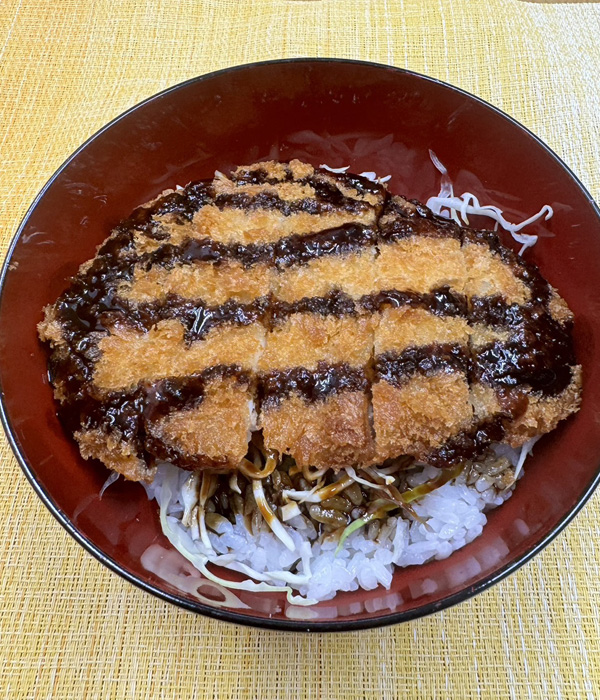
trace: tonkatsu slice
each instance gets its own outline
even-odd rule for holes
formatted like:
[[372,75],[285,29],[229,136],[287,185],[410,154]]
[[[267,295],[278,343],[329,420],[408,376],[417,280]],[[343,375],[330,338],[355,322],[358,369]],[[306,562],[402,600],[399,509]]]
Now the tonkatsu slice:
[[290,163],[260,162],[164,193],[120,223],[55,303],[47,307],[38,334],[50,347],[50,373],[62,421],[78,442],[83,457],[97,459],[129,479],[151,481],[160,460],[191,470],[235,471],[248,453],[250,441],[280,459],[290,456],[299,468],[320,472],[379,464],[404,455],[445,468],[482,456],[492,442],[505,441],[516,447],[552,429],[580,406],[581,371],[572,349],[572,311],[537,269],[501,244],[495,233],[465,228],[436,215],[420,203],[388,193],[386,186],[356,174],[337,173],[292,159]]

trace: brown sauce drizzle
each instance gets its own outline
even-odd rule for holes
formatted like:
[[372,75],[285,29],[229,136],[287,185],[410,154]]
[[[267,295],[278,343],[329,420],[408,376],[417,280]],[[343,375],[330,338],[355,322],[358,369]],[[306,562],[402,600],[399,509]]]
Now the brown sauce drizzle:
[[571,323],[562,324],[552,318],[543,301],[539,297],[523,306],[506,304],[502,297],[496,296],[487,298],[472,298],[469,322],[510,330],[510,338],[506,341],[497,341],[473,350],[472,381],[479,381],[498,388],[509,388],[528,385],[534,391],[547,396],[557,395],[568,386],[572,378],[572,367],[576,362],[573,344]]
[[467,317],[467,303],[465,297],[452,291],[447,287],[443,287],[430,293],[402,292],[395,290],[387,290],[363,296],[358,301],[336,288],[325,297],[308,297],[292,302],[285,302],[272,299],[269,304],[269,310],[271,319],[275,324],[295,313],[310,313],[339,316],[356,315],[363,312],[371,314],[376,313],[387,307],[397,307],[406,306],[423,309],[440,316],[458,316]]
[[354,223],[350,223],[338,227],[302,236],[294,235],[282,239],[273,245],[273,262],[280,268],[286,268],[294,265],[306,263],[321,257],[331,255],[345,255],[375,245],[377,238],[377,232],[372,228]]
[[467,373],[469,366],[469,356],[467,347],[457,344],[434,344],[426,346],[410,347],[400,353],[388,352],[375,357],[375,371],[377,378],[396,386],[401,386],[411,377],[416,375],[429,376],[442,372],[448,373],[455,372]]
[[58,411],[59,418],[66,429],[75,432],[82,429],[87,430],[99,429],[108,435],[113,434],[131,445],[135,450],[138,456],[143,457],[145,429],[144,424],[145,396],[141,387],[131,392],[116,392],[103,397],[97,397],[88,393],[82,393],[77,397],[70,397],[68,401],[60,405]]
[[267,311],[267,299],[263,297],[259,298],[248,304],[241,304],[231,300],[219,306],[209,306],[200,301],[186,299],[170,294],[165,300],[136,304],[122,300],[119,309],[103,314],[103,323],[108,326],[117,324],[130,327],[142,331],[147,331],[163,320],[179,320],[184,327],[186,341],[190,343],[202,339],[211,329],[224,324],[243,326],[262,321]]
[[272,300],[269,307],[271,320],[274,324],[282,322],[291,315],[297,313],[311,313],[326,316],[332,315],[340,317],[357,314],[357,307],[355,302],[350,296],[339,290],[334,290],[325,297],[306,297],[294,302],[285,302],[276,300]]
[[291,394],[296,394],[308,401],[312,402],[325,399],[332,394],[344,391],[366,391],[369,383],[364,369],[353,367],[345,363],[330,365],[324,362],[319,362],[315,371],[298,367],[261,374],[258,378],[258,385],[260,402],[262,406],[267,407],[277,404],[283,399]]
[[277,194],[270,192],[261,192],[256,195],[249,195],[243,192],[219,195],[214,200],[215,205],[221,209],[230,208],[242,209],[250,211],[260,209],[277,211],[284,216],[289,216],[298,213],[306,213],[312,215],[318,215],[327,213],[343,211],[353,214],[360,214],[373,209],[372,205],[364,201],[343,196],[338,189],[332,186],[328,187],[323,183],[316,193],[316,198],[309,198],[298,200],[283,200]]
[[[315,173],[308,177],[296,180],[300,184],[308,184],[314,187],[321,185],[325,179],[330,187],[330,179],[334,180],[343,186],[355,189],[361,196],[371,194],[385,196],[386,190],[382,185],[362,176],[349,173],[333,173],[325,169],[315,169]],[[231,176],[231,180],[240,185],[248,184],[255,185],[275,185],[285,182],[290,182],[294,180],[292,170],[288,166],[284,179],[271,177],[264,168],[259,168],[248,170],[241,169]]]
[[387,307],[395,307],[410,306],[414,308],[421,308],[439,316],[459,316],[466,317],[468,312],[467,301],[465,296],[451,290],[447,285],[427,293],[418,293],[409,291],[385,290],[372,294],[363,296],[358,303],[367,312],[374,313],[382,310]]
[[235,379],[238,383],[249,386],[252,381],[251,373],[236,365],[218,365],[205,370],[197,374],[185,377],[166,378],[142,387],[146,398],[144,416],[147,421],[153,422],[167,415],[174,410],[192,408],[200,404],[203,398],[207,385],[214,381],[221,381],[227,379]]
[[504,424],[506,420],[506,416],[497,416],[492,419],[480,423],[471,429],[464,431],[453,437],[442,446],[428,455],[424,461],[438,468],[446,468],[467,461],[477,459],[487,450],[492,443],[499,442],[503,439],[505,431]]
[[293,174],[291,169],[287,168],[284,178],[276,177],[271,177],[264,168],[255,168],[251,170],[245,170],[239,167],[237,171],[230,176],[231,181],[239,185],[277,185],[286,182],[290,182],[294,180]]
[[253,244],[247,246],[236,244],[223,244],[208,238],[202,239],[189,239],[180,245],[166,244],[157,250],[140,257],[139,265],[146,271],[155,266],[160,266],[166,269],[171,269],[179,265],[186,265],[198,262],[207,262],[220,264],[228,260],[237,260],[247,267],[262,263],[271,263],[273,259],[273,246]]
[[145,438],[144,445],[145,452],[153,458],[171,463],[181,468],[189,471],[208,468],[215,472],[222,471],[226,471],[233,468],[225,459],[220,460],[207,457],[203,455],[190,454],[178,449],[175,445],[166,443],[158,437],[155,437],[152,433],[148,433]]
[[[375,209],[369,202],[345,196],[340,190],[336,183],[343,187],[352,188],[361,196],[372,195],[380,196],[382,205],[388,191],[381,185],[361,176],[343,173],[337,174],[318,168],[313,175],[295,181],[299,184],[308,184],[314,189],[315,197],[291,201],[282,199],[275,193],[271,191],[260,192],[254,196],[243,192],[237,192],[216,196],[215,203],[219,208],[231,207],[250,210],[257,209],[267,209],[276,210],[285,216],[302,212],[316,215],[336,211],[343,211],[358,214]],[[292,170],[288,168],[284,179],[270,177],[264,167],[250,171],[241,171],[231,177],[236,184],[273,185],[294,180]]]
[[100,319],[103,312],[117,310],[122,308],[115,296],[116,287],[122,280],[130,277],[134,259],[128,254],[132,238],[132,232],[121,232],[116,236],[110,238],[100,249],[98,255],[87,269],[72,279],[70,287],[62,294],[56,304],[56,312],[63,325],[66,341],[75,346],[79,340],[91,333],[105,331]]
[[250,373],[237,366],[218,365],[191,376],[166,378],[152,383],[143,382],[132,390],[99,395],[92,387],[87,391],[69,397],[68,401],[59,406],[59,416],[64,426],[72,432],[82,429],[99,429],[108,434],[116,434],[122,439],[133,446],[139,457],[144,457],[145,453],[162,458],[154,449],[148,448],[147,441],[151,425],[173,411],[193,408],[202,402],[207,385],[212,381],[233,378],[241,384],[250,386],[252,380]]
[[507,304],[506,300],[501,295],[495,295],[490,297],[474,297],[470,298],[469,320],[471,324],[481,324],[498,328],[513,328],[525,322],[526,318],[526,308],[517,304]]
[[462,229],[451,220],[435,215],[426,207],[416,200],[403,200],[402,198],[390,197],[387,201],[379,225],[379,240],[389,243],[412,236],[425,236],[439,238],[451,238],[462,240]]
[[[335,179],[344,186],[353,188],[361,195],[373,194],[382,196],[387,195],[387,191],[384,186],[369,179],[363,176],[346,172],[342,173],[334,174]],[[319,172],[323,173],[327,176],[333,175],[328,171],[320,170]]]
[[175,215],[178,222],[191,221],[195,213],[203,206],[211,201],[211,180],[191,183],[181,190],[175,191],[159,198],[149,206],[137,207],[129,218],[120,223],[117,228],[124,231],[138,230],[143,232],[150,237],[160,240],[167,236],[155,218],[171,214]]
[[91,380],[93,365],[98,356],[97,343],[99,338],[108,332],[102,322],[103,313],[126,310],[116,297],[115,290],[122,279],[128,279],[132,272],[135,256],[132,252],[133,238],[133,230],[118,229],[101,247],[96,257],[85,270],[72,279],[69,287],[55,303],[55,313],[62,327],[62,333],[67,345],[68,349],[53,353],[49,365],[50,381],[61,383],[67,392],[76,394],[80,392],[83,384]]
[[140,257],[139,263],[142,268],[147,270],[156,265],[169,269],[181,264],[191,264],[195,262],[210,262],[219,264],[229,260],[237,260],[247,267],[261,263],[275,265],[279,268],[283,269],[328,255],[346,255],[374,245],[378,236],[374,229],[359,224],[349,223],[341,226],[305,235],[294,234],[271,244],[223,244],[211,239],[190,239],[179,245],[166,244],[157,250]]
[[563,326],[557,322],[547,313],[539,313],[517,327],[506,342],[497,341],[473,352],[473,379],[493,386],[506,388],[527,385],[534,391],[550,396],[560,394],[569,384],[572,377],[572,366],[576,364],[572,341],[570,326]]
[[522,388],[497,388],[495,394],[503,414],[509,416],[511,420],[517,420],[525,414],[529,405],[529,394]]

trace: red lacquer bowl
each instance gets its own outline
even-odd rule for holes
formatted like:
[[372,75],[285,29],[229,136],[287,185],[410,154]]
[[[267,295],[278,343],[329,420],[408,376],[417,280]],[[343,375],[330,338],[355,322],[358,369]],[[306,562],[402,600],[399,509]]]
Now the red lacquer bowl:
[[[307,59],[264,63],[229,69],[188,81],[143,102],[105,127],[68,159],[40,193],[18,230],[4,267],[0,303],[0,373],[3,421],[17,458],[39,496],[64,527],[99,560],[140,587],[185,608],[228,621],[282,629],[313,631],[356,629],[413,619],[462,601],[505,577],[546,546],[580,509],[598,482],[600,449],[600,365],[596,348],[600,337],[600,214],[589,194],[557,156],[521,125],[481,100],[435,80],[390,67],[348,61]],[[526,217],[548,202],[556,213],[546,227],[552,234],[527,253],[566,299],[576,315],[576,349],[584,370],[584,398],[581,412],[539,443],[513,498],[491,514],[482,536],[446,560],[396,571],[391,589],[339,594],[335,599],[306,609],[288,605],[285,599],[271,594],[227,593],[204,580],[168,543],[161,533],[155,502],[149,503],[141,485],[118,482],[98,498],[108,472],[100,464],[86,463],[58,421],[46,371],[46,353],[37,341],[36,328],[43,306],[55,300],[82,262],[89,258],[114,225],[135,207],[166,189],[234,166],[268,158],[285,160],[294,158],[392,175],[390,190],[424,200],[439,190],[439,177],[427,155],[430,147],[447,166],[459,193],[468,190],[504,209],[508,218]]]

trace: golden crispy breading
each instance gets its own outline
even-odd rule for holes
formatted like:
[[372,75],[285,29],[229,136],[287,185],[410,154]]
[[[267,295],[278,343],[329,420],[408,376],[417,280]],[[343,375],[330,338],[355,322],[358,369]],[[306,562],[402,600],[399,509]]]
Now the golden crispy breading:
[[157,250],[162,246],[163,242],[150,237],[140,232],[134,232],[134,243],[135,249],[138,255],[142,255],[151,253]]
[[375,331],[374,355],[377,356],[387,352],[395,352],[400,353],[407,348],[437,344],[456,344],[467,345],[469,334],[469,328],[466,320],[459,317],[443,317],[437,316],[423,309],[406,307],[388,308],[381,313],[379,322]]
[[195,238],[209,238],[226,244],[237,243],[247,245],[255,243],[270,243],[294,234],[304,235],[350,223],[374,224],[376,216],[373,210],[356,213],[338,211],[316,215],[303,212],[295,213],[285,216],[280,211],[263,209],[249,210],[230,208],[220,209],[214,205],[208,204],[201,208],[194,217],[193,226]]
[[462,294],[466,274],[464,257],[458,240],[448,238],[409,237],[394,243],[380,244],[380,252],[377,262],[377,287],[382,290],[394,289],[424,293],[443,286],[448,286]]
[[373,461],[374,448],[368,414],[370,405],[367,396],[361,392],[346,392],[332,395],[321,401],[309,404],[297,395],[281,401],[280,405],[263,410],[258,424],[263,430],[265,447],[281,454],[291,454],[300,466],[340,469],[344,467]]
[[[207,238],[207,234],[200,235],[197,229],[192,222],[179,222],[173,214],[154,217],[159,224],[166,238],[160,241],[161,246],[167,243],[174,246],[181,245],[189,240]],[[156,250],[150,243],[149,252]],[[140,252],[146,252],[145,250]]]
[[215,196],[238,194],[243,194],[251,197],[255,197],[261,194],[276,195],[280,200],[289,202],[294,201],[300,201],[306,199],[311,199],[315,197],[315,189],[310,185],[305,183],[289,182],[274,184],[256,184],[236,183],[224,177],[216,177],[214,183]]
[[44,310],[44,319],[37,325],[37,330],[41,341],[49,343],[52,349],[60,345],[64,345],[63,328],[59,318],[58,318],[55,306],[47,306]]
[[376,267],[374,247],[357,253],[341,257],[331,256],[315,259],[306,264],[292,266],[279,272],[264,264],[247,267],[236,261],[230,261],[217,265],[203,262],[167,269],[163,267],[154,267],[147,271],[140,268],[136,271],[132,280],[121,284],[118,295],[135,303],[140,303],[164,300],[170,294],[193,300],[198,299],[211,306],[221,305],[231,300],[241,303],[249,303],[272,292],[276,298],[289,303],[308,297],[325,296],[334,290],[340,290],[355,299],[376,291],[375,272]]
[[265,372],[273,370],[300,367],[315,369],[320,361],[329,364],[345,363],[355,367],[364,367],[371,357],[372,343],[371,318],[349,316],[341,317],[320,315],[308,313],[298,313],[292,315],[273,329],[266,337],[266,345],[258,363],[258,371]]
[[489,327],[482,324],[472,324],[470,327],[470,344],[472,348],[478,348],[496,342],[507,342],[511,335],[510,330]]
[[508,425],[505,439],[512,447],[518,447],[531,438],[554,430],[560,421],[579,409],[581,401],[581,366],[576,366],[573,371],[573,377],[568,387],[556,396],[539,396],[528,390],[527,394],[529,401],[525,414]]
[[398,214],[405,217],[413,217],[417,212],[417,208],[415,204],[401,195],[393,195],[389,197],[388,205],[384,211],[380,219],[381,226],[384,226],[392,222],[398,218]]
[[315,170],[313,166],[293,158],[288,164],[277,161],[264,161],[245,166],[238,166],[232,173],[232,179],[242,178],[248,174],[256,173],[257,171],[265,173],[267,179],[281,182],[287,179],[290,172],[294,180],[301,180],[309,177],[314,174]]
[[561,324],[572,322],[574,317],[572,312],[569,308],[564,299],[561,298],[556,290],[552,287],[550,287],[550,298],[548,306],[551,316]]
[[427,452],[442,445],[447,439],[470,426],[472,422],[473,412],[469,400],[469,388],[465,377],[459,373],[441,373],[430,377],[416,376],[409,379],[400,387],[394,386],[385,381],[376,382],[372,387],[373,405],[373,418],[377,447],[377,460],[382,461],[390,457],[407,454],[423,458]]
[[239,383],[234,379],[221,379],[210,382],[199,405],[192,408],[174,411],[155,424],[149,426],[148,430],[153,437],[161,441],[168,448],[174,448],[182,454],[183,461],[187,455],[193,464],[200,457],[204,459],[207,466],[219,465],[231,469],[235,469],[247,452],[250,433],[254,425],[255,416],[247,386]]
[[337,180],[335,175],[320,171],[316,177],[318,181],[326,183],[331,187],[338,189],[342,196],[359,201],[363,201],[372,206],[377,207],[381,207],[383,204],[383,198],[381,194],[371,193],[361,193],[355,188]]
[[[307,178],[311,176],[315,172],[315,168],[311,165],[297,159],[292,159],[289,164],[289,168],[292,174],[293,178],[297,180]],[[277,167],[278,163],[275,161],[271,161],[271,163],[275,163],[274,167]]]
[[335,289],[340,290],[355,299],[377,290],[375,248],[368,248],[360,252],[342,256],[327,256],[315,259],[306,264],[292,266],[273,276],[272,290],[276,298],[286,302],[293,302],[306,297],[324,297]]
[[[292,160],[288,165],[273,161],[268,161],[246,166],[238,167],[229,179],[221,173],[217,174],[215,181],[216,194],[227,194],[243,192],[249,194],[257,194],[264,191],[278,194],[279,198],[289,201],[315,197],[315,189],[304,181],[308,178],[312,178],[315,182],[324,183],[330,187],[338,190],[343,197],[365,202],[373,206],[382,206],[384,201],[383,190],[379,193],[367,192],[360,192],[354,187],[338,177],[326,170],[317,170],[312,166],[297,160]],[[267,182],[263,184],[248,183],[247,176],[254,173],[264,173]],[[288,179],[291,174],[293,181]]]
[[[468,323],[473,297],[494,297],[492,305],[529,303],[532,291],[517,275],[524,271],[510,255],[499,254],[492,234],[477,233],[428,214],[425,208],[350,175],[337,175],[294,159],[289,164],[272,161],[237,168],[230,177],[217,172],[213,181],[167,191],[114,230],[102,255],[81,265],[78,279],[55,305],[47,308],[37,333],[52,349],[53,388],[59,402],[71,401],[78,380],[78,400],[89,394],[99,406],[75,435],[84,458],[97,458],[129,479],[151,479],[153,472],[137,454],[143,444],[151,459],[172,455],[181,467],[234,468],[244,456],[254,424],[253,401],[265,400],[258,422],[268,449],[293,456],[300,466],[331,467],[372,464],[407,453],[421,459],[461,431],[511,411],[517,416],[508,427],[507,440],[516,447],[538,433],[547,432],[580,406],[581,371],[576,366],[570,386],[557,396],[535,395],[527,385],[502,390],[469,380],[466,355],[494,342],[506,343],[516,331],[527,337],[528,328]],[[123,406],[143,428],[133,442],[123,441],[113,414]],[[315,237],[302,247],[293,239],[275,247],[282,238],[320,232],[347,224],[372,226],[349,241],[353,229]],[[547,309],[557,323],[569,325],[574,315],[552,287]],[[155,399],[171,412],[153,421],[147,404]],[[194,321],[215,324],[199,339]],[[436,360],[423,346],[460,345],[436,350]],[[467,299],[450,302],[445,287]],[[317,297],[326,298],[290,308],[285,305]],[[523,315],[526,320],[543,307],[538,304]],[[433,310],[466,314],[462,316],[436,315]],[[363,304],[352,305],[337,292],[347,295]],[[437,291],[436,300],[415,297]],[[261,298],[252,310],[238,308]],[[410,296],[378,293],[387,291],[409,292]],[[242,382],[237,368],[249,373]],[[407,306],[392,306],[408,298]],[[198,247],[193,241],[211,239]],[[419,307],[431,303],[432,312]]]
[[152,381],[167,377],[185,377],[217,365],[237,365],[244,369],[254,369],[263,344],[265,331],[259,324],[244,326],[223,325],[212,328],[203,339],[188,346],[184,339],[184,328],[178,320],[168,320],[159,323],[146,334],[127,329],[115,328],[112,335],[104,337],[98,345],[102,354],[95,367],[94,384],[101,390],[114,391],[132,388],[143,380]]
[[498,255],[492,252],[487,245],[477,244],[466,244],[462,249],[466,267],[466,278],[463,291],[470,297],[474,296],[481,297],[500,295],[509,303],[524,304],[531,298],[531,293],[524,283],[516,277],[508,265],[504,263]]
[[169,269],[158,266],[147,271],[141,268],[137,269],[132,280],[121,285],[117,294],[128,300],[138,303],[164,300],[168,295],[176,295],[186,299],[198,299],[211,306],[217,306],[231,300],[241,303],[249,303],[259,297],[268,295],[270,288],[270,281],[273,271],[265,265],[257,265],[246,269],[240,262],[230,260],[218,265],[211,262],[198,262]]
[[122,439],[119,433],[113,433],[109,434],[99,429],[84,429],[73,434],[79,445],[80,451],[84,459],[97,459],[104,463],[107,467],[122,475],[128,480],[152,482],[156,471],[156,467],[152,467],[136,455],[136,450],[132,445]]
[[494,388],[480,383],[471,383],[470,388],[470,400],[473,408],[474,416],[477,422],[482,422],[493,417],[502,411],[502,407],[500,403],[496,392]]

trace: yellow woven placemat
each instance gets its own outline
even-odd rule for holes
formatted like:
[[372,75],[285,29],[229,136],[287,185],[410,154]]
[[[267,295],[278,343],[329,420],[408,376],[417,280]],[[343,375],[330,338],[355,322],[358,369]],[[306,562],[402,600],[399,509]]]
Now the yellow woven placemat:
[[[109,572],[71,540],[35,497],[2,438],[0,452],[0,696],[10,698],[180,698],[505,698],[592,698],[600,696],[599,562],[600,500],[596,496],[563,535],[521,571],[480,597],[436,616],[393,628],[349,634],[302,636],[245,629],[194,616],[151,597]],[[100,126],[141,99],[182,80],[217,68],[257,60],[296,56],[334,56],[374,60],[412,69],[452,82],[495,103],[531,128],[564,158],[598,199],[600,195],[600,6],[591,3],[549,4],[502,0],[162,0],[3,0],[0,4],[0,254],[4,251],[30,201],[63,159]]]

